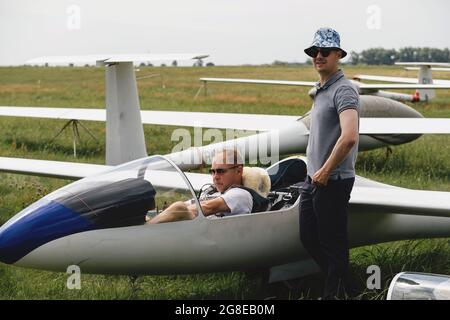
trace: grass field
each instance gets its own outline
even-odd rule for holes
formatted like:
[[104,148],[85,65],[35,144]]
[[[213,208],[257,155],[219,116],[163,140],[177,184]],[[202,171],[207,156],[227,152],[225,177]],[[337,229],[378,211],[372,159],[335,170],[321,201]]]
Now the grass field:
[[[0,264],[0,299],[260,299],[287,299],[314,298],[319,297],[323,278],[319,275],[311,276],[298,281],[266,285],[263,274],[238,272],[181,276],[147,276],[134,279],[122,276],[82,275],[82,290],[70,290],[66,288],[67,274],[24,269]],[[161,88],[159,77],[138,79],[141,109],[152,110],[206,111],[270,114],[301,115],[310,109],[311,101],[307,94],[308,89],[295,87],[219,84],[208,84],[208,96],[201,95],[194,101],[194,96],[200,86],[199,77],[225,77],[316,81],[316,75],[311,67],[241,67],[176,68],[169,67],[139,68],[137,78],[159,72],[163,76],[165,89]],[[104,70],[100,68],[60,68],[0,67],[0,105],[24,106],[79,107],[104,108]],[[398,186],[420,189],[450,191],[450,136],[431,135],[423,137],[409,144],[393,147],[391,156],[386,157],[386,149],[359,153],[356,173],[369,178]],[[360,287],[358,299],[384,299],[390,281],[395,274],[404,270],[450,274],[450,239],[405,241],[351,249],[351,269]],[[95,141],[83,133],[77,159],[72,156],[72,136],[67,131],[51,144],[53,138],[66,121],[0,117],[0,156],[96,163],[104,163],[105,123],[84,122],[100,141]],[[68,183],[62,180],[0,173],[0,225],[16,213],[46,194]],[[170,139],[173,128],[158,126],[144,126],[148,154],[168,154],[176,143]],[[415,108],[427,117],[450,117],[450,90],[443,90],[431,102],[414,104]],[[358,73],[399,76],[415,76],[415,74],[395,67],[346,66],[344,70],[348,77]],[[383,286],[381,290],[364,290],[367,277],[366,268],[373,263],[381,267]],[[434,78],[446,78],[447,74],[435,72]]]

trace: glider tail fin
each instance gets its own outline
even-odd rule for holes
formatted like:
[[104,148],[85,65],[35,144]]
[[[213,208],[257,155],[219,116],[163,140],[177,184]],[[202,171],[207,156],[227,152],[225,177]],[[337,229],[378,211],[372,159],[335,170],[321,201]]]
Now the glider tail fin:
[[106,65],[106,89],[105,87],[106,100],[106,165],[115,165],[119,164],[147,156],[143,127],[141,117],[139,100],[135,73],[132,62],[119,62]]
[[[420,65],[418,76],[418,83],[421,84],[431,84],[433,83],[431,66],[427,65]],[[420,100],[422,101],[426,101],[432,99],[436,96],[435,90],[433,89],[419,89],[416,91],[416,95],[418,95]]]
[[[432,68],[435,68],[437,66],[443,66],[447,67],[450,65],[447,63],[425,62],[397,62],[394,64],[405,66],[407,70],[419,70],[418,75],[418,84],[433,84],[432,73]],[[418,89],[413,97],[413,101],[426,101],[435,98],[436,94],[434,89]]]

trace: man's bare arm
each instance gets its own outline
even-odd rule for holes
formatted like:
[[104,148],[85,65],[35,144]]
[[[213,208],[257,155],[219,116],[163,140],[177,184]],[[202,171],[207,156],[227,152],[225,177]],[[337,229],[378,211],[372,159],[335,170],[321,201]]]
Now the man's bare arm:
[[[207,216],[220,212],[230,212],[230,208],[226,205],[225,201],[220,197],[214,199],[203,201],[200,204],[202,208],[204,215]],[[194,204],[189,206],[188,207],[188,208],[191,212],[194,211],[196,212],[196,205]]]
[[191,219],[195,218],[195,213],[192,212],[185,203],[181,201],[176,201],[178,202],[173,203],[166,209],[162,212],[151,219],[147,221],[147,224],[152,224],[177,221]]
[[329,157],[323,166],[314,175],[312,179],[313,183],[317,183],[319,185],[326,185],[331,173],[346,157],[352,149],[358,140],[358,114],[356,109],[347,109],[339,114],[341,131],[341,134],[334,147]]

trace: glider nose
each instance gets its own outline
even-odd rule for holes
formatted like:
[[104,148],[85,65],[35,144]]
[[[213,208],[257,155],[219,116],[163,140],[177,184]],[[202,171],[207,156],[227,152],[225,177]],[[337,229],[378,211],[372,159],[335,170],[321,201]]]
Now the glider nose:
[[22,223],[20,221],[12,224],[8,224],[3,225],[0,229],[0,262],[8,264],[12,264],[20,259],[23,250],[21,250],[25,241],[27,237],[23,229]]
[[57,238],[82,230],[87,230],[92,229],[92,225],[84,219],[80,219],[79,215],[55,201],[51,201],[44,198],[25,209],[12,218],[0,228],[0,262],[9,264],[13,264],[35,249]]
[[62,189],[58,190],[33,204],[16,215],[0,228],[0,262],[14,264],[34,250],[52,241],[72,234],[99,229],[129,226],[144,223],[146,213],[155,207],[154,196],[156,192],[150,182],[143,179],[131,178],[114,182],[106,181],[94,183],[74,184],[70,192]]

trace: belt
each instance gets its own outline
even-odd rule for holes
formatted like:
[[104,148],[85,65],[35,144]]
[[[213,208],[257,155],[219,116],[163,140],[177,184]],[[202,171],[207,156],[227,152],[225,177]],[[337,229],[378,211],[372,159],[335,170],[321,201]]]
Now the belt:
[[[329,177],[329,180],[336,181],[343,180],[345,179],[342,179],[340,175],[336,175],[338,176]],[[310,183],[312,183],[312,179],[308,174],[307,176],[307,181]]]

